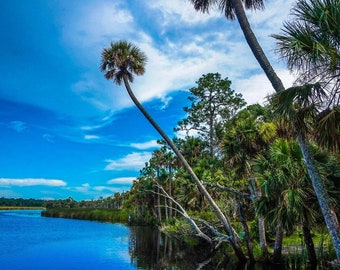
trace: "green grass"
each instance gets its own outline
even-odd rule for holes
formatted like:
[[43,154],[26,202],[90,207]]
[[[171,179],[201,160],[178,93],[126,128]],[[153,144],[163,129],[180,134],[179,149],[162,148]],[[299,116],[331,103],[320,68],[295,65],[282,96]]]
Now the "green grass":
[[108,209],[86,208],[54,208],[52,209],[48,209],[42,212],[42,215],[48,217],[67,218],[87,220],[106,222],[113,222],[128,223],[128,214],[126,211],[117,209]]

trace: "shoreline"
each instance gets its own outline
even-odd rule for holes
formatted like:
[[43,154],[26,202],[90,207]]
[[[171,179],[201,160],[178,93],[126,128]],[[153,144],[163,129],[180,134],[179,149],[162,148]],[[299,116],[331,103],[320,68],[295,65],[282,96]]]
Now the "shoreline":
[[43,211],[47,209],[43,207],[38,207],[22,206],[0,206],[0,211],[3,210],[41,210]]

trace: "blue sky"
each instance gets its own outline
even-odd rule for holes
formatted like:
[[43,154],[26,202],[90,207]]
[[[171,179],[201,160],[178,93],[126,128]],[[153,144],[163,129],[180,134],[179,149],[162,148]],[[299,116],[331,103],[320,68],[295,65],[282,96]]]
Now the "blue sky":
[[[123,86],[117,86],[105,79],[99,69],[101,50],[112,42],[123,39],[135,43],[148,57],[146,72],[142,77],[136,77],[132,87],[136,95],[171,138],[175,135],[172,128],[185,116],[182,108],[188,104],[187,97],[188,91],[203,74],[218,72],[232,81],[232,89],[242,94],[248,103],[263,102],[265,96],[273,91],[246,44],[237,22],[229,22],[216,10],[204,15],[196,12],[188,0],[86,0],[38,0],[32,1],[12,0],[0,2],[0,24],[2,30],[0,34],[0,145],[0,196],[45,199],[62,199],[70,196],[77,200],[105,197],[117,192],[128,190],[156,146],[158,135],[132,104]],[[280,31],[283,21],[287,19],[294,0],[271,0],[266,3],[266,10],[248,13],[252,27],[271,62],[286,86],[290,86],[293,79],[274,51],[275,43],[269,35]]]

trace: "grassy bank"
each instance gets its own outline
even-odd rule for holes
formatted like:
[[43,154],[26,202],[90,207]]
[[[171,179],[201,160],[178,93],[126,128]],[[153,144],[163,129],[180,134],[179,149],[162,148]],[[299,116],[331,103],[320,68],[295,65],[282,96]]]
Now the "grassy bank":
[[106,222],[111,222],[128,223],[128,214],[126,211],[118,209],[108,209],[86,208],[54,208],[52,209],[48,209],[42,212],[42,216],[48,217],[65,218],[77,219],[86,220]]
[[43,207],[37,207],[21,206],[0,206],[0,210],[45,210],[45,208]]

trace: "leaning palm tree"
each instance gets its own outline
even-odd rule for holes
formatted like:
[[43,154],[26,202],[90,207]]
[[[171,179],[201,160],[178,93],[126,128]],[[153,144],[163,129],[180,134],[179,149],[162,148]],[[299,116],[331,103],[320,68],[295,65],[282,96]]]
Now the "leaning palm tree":
[[[190,0],[190,2],[194,4],[195,9],[204,12],[209,12],[209,10],[217,5],[227,18],[233,20],[236,16],[247,42],[255,57],[271,83],[274,89],[277,93],[285,91],[285,89],[280,79],[275,72],[263,51],[256,37],[251,28],[243,7],[243,3],[247,9],[264,9],[264,0]],[[309,149],[310,147],[308,140],[301,135],[297,127],[297,136],[300,147],[304,157],[306,166],[323,214],[326,223],[332,239],[337,255],[338,260],[340,263],[340,237],[339,224],[331,205],[321,179],[314,160]],[[339,19],[336,19],[336,24],[339,25],[338,23]],[[326,14],[325,9],[322,14]]]
[[114,43],[111,43],[109,48],[104,48],[101,59],[101,71],[105,73],[105,78],[109,80],[113,79],[114,83],[121,85],[123,82],[130,97],[136,106],[172,149],[189,173],[192,178],[195,182],[201,194],[205,197],[228,234],[228,239],[240,261],[245,261],[246,259],[244,254],[238,243],[238,237],[235,233],[229,221],[218,206],[195,173],[189,164],[173,142],[155,121],[136,98],[130,86],[130,82],[133,82],[134,75],[143,75],[145,71],[145,66],[147,59],[146,55],[137,47],[126,41],[119,41]]

